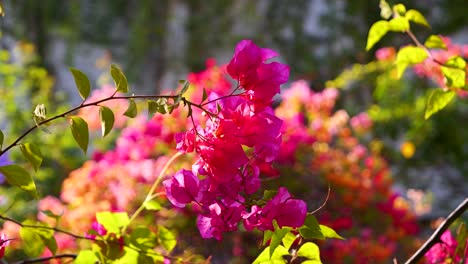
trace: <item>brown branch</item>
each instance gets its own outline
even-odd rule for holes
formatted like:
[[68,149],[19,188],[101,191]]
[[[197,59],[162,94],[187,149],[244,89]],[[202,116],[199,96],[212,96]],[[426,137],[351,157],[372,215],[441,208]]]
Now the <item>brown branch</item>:
[[74,259],[78,256],[75,254],[59,254],[57,255],[53,255],[53,256],[37,258],[22,260],[23,261],[13,262],[16,264],[37,263],[43,263],[46,261],[54,259],[65,258],[70,258]]
[[459,218],[468,208],[468,198],[465,199],[456,209],[452,211],[449,215],[444,221],[435,231],[427,241],[404,263],[409,264],[417,263],[427,252],[434,245],[440,241],[441,236],[457,218]]
[[36,225],[30,225],[24,224],[13,219],[5,216],[0,215],[0,219],[12,222],[22,227],[32,228],[43,229],[52,230],[56,232],[61,233],[68,235],[77,239],[95,240],[97,239],[94,239],[78,235],[72,233],[55,227],[42,226]]
[[31,127],[20,136],[12,143],[5,148],[0,151],[0,157],[10,149],[15,146],[27,135],[43,124],[46,124],[56,119],[65,117],[65,116],[78,110],[86,107],[93,106],[97,106],[101,103],[108,101],[120,99],[137,99],[152,98],[154,99],[159,98],[174,99],[180,96],[178,95],[134,95],[130,96],[114,96],[106,98],[90,103],[84,103],[84,100],[80,105],[62,113],[52,117],[44,120]]

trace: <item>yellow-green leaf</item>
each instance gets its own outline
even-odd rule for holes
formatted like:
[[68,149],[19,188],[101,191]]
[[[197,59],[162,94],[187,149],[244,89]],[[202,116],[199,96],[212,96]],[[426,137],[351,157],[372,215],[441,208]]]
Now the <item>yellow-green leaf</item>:
[[[36,257],[38,256],[44,251],[45,245],[41,238],[41,237],[36,231],[35,233],[35,229],[27,227],[22,227],[20,230],[20,236],[23,244],[23,248],[26,254],[30,257]],[[32,220],[27,220],[23,222],[23,224],[28,225],[35,225],[35,224]]]
[[154,200],[147,200],[149,201],[145,201],[144,204],[145,209],[149,210],[153,210],[157,211],[161,209],[162,208],[161,204]]
[[124,113],[124,115],[128,117],[133,118],[137,116],[137,107],[135,101],[132,99],[129,100],[129,105],[127,109]]
[[445,64],[444,65],[448,67],[455,68],[463,70],[466,70],[466,61],[460,56],[454,56],[450,58],[449,58]]
[[40,149],[35,144],[29,143],[25,143],[20,145],[20,148],[24,157],[31,163],[35,171],[37,171],[41,164],[43,159]]
[[128,82],[126,77],[120,69],[115,65],[113,64],[112,63],[110,72],[112,77],[114,81],[118,92],[127,93],[128,91]]
[[168,229],[161,225],[158,225],[158,240],[161,245],[169,252],[173,250],[177,243],[176,237],[175,234]]
[[460,88],[465,88],[466,80],[466,73],[465,71],[460,69],[443,66],[441,66],[441,70],[445,78],[445,83],[447,87]]
[[284,246],[288,251],[296,239],[296,234],[295,236],[292,232],[288,232],[284,237],[282,240],[282,242]]
[[397,77],[400,78],[408,65],[412,65],[423,62],[428,56],[426,50],[420,47],[412,46],[407,46],[402,48],[398,51],[396,60],[397,72]]
[[402,4],[401,3],[394,5],[393,8],[394,13],[400,15],[400,16],[404,16],[406,11],[406,7]]
[[370,28],[367,40],[366,48],[367,52],[369,50],[388,32],[389,28],[389,22],[384,20],[382,20],[375,22]]
[[380,0],[379,6],[380,8],[380,14],[383,19],[389,19],[392,15],[392,10],[389,4],[384,0]]
[[79,93],[83,100],[87,98],[89,96],[91,88],[90,82],[86,75],[82,72],[79,70],[75,68],[70,68],[70,70],[74,78]]
[[89,141],[89,137],[88,124],[80,117],[76,116],[72,116],[71,119],[71,128],[72,134],[75,140],[86,155]]
[[101,126],[102,136],[104,137],[112,130],[114,122],[114,115],[111,109],[105,106],[101,106],[100,109],[99,113],[100,115]]
[[125,212],[110,212],[106,211],[104,212],[97,212],[96,215],[97,222],[102,225],[103,225],[105,229],[109,232],[118,234],[120,233],[120,229],[125,226],[129,223],[129,218],[127,213]]
[[187,81],[183,81],[184,86],[183,87],[181,90],[180,95],[182,95],[188,90],[189,86],[189,82]]
[[286,248],[281,245],[277,247],[273,253],[273,255],[270,255],[270,246],[266,247],[254,261],[253,264],[280,264],[287,263],[283,256],[287,255],[291,255],[290,254]]
[[455,96],[455,92],[451,91],[444,91],[438,88],[436,88],[429,96],[426,103],[425,115],[425,119],[427,119],[435,113],[439,111],[448,105],[448,104]]
[[428,27],[430,27],[430,26],[425,18],[419,11],[413,9],[409,9],[405,14],[405,16],[408,20],[421,25]]
[[307,242],[301,246],[297,252],[297,256],[306,258],[310,260],[315,260],[320,261],[320,254],[319,247],[315,244],[311,242]]
[[441,37],[437,35],[430,35],[426,41],[425,40],[424,46],[426,46],[428,48],[435,48],[442,49],[446,50],[447,48]]
[[325,238],[333,238],[340,239],[344,240],[344,238],[340,236],[340,235],[336,233],[336,231],[329,227],[324,225],[320,225],[320,229],[322,234],[323,234]]
[[2,173],[10,184],[18,187],[26,191],[35,197],[37,197],[36,188],[34,181],[29,173],[23,168],[17,165],[12,164],[14,165],[9,165],[1,166],[0,169],[0,173]]
[[404,17],[396,17],[389,21],[389,30],[399,32],[405,32],[409,30],[410,29],[410,25],[408,19]]
[[98,259],[93,250],[80,250],[79,254],[73,262],[75,264],[84,264],[95,263],[99,260]]

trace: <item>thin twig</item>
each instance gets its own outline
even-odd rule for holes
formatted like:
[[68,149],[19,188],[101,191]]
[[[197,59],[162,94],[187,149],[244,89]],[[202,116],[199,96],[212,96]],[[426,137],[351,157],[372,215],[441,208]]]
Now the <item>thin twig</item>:
[[466,199],[454,210],[450,214],[443,222],[435,231],[427,241],[404,263],[409,264],[417,263],[429,250],[434,245],[440,241],[441,236],[457,218],[459,218],[468,208],[468,198],[464,198]]
[[24,224],[13,219],[2,215],[0,215],[0,219],[12,222],[22,227],[32,228],[43,229],[52,230],[56,232],[62,233],[68,235],[77,239],[96,240],[91,238],[90,238],[74,234],[70,232],[54,227],[43,226],[37,225],[32,225]]
[[54,259],[65,258],[70,258],[74,259],[78,256],[75,254],[59,254],[57,255],[53,255],[53,256],[37,258],[22,260],[23,261],[13,262],[16,264],[37,263],[43,263],[46,261]]

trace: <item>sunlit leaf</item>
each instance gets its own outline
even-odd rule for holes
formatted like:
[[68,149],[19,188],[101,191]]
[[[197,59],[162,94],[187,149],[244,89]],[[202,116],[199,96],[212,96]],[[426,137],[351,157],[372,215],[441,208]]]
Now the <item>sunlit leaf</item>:
[[426,50],[420,47],[412,46],[407,46],[402,48],[398,51],[396,60],[397,72],[397,77],[400,78],[408,65],[412,65],[423,62],[428,56]]
[[448,67],[455,68],[463,70],[467,69],[466,68],[466,61],[460,56],[455,56],[450,58],[449,58],[445,64],[443,64],[447,66]]
[[409,30],[410,29],[410,25],[408,19],[404,17],[396,17],[389,21],[389,30],[399,32],[404,32]]
[[310,260],[315,260],[320,262],[320,254],[319,247],[315,244],[311,242],[307,242],[300,247],[297,252],[297,256],[306,258]]
[[[283,239],[286,235],[288,233],[291,231],[291,228],[287,227],[280,228],[276,226],[272,238],[271,236],[270,249],[270,255],[273,255],[273,253],[278,246],[279,246]],[[275,219],[274,222],[275,223],[276,223]]]
[[168,229],[161,225],[158,225],[158,240],[161,245],[169,252],[173,250],[177,243],[176,237],[175,234]]
[[406,7],[402,4],[400,3],[393,6],[393,8],[394,13],[395,13],[401,16],[405,15],[406,9]]
[[367,39],[366,50],[369,50],[388,32],[389,28],[389,22],[384,20],[380,20],[380,21],[375,22],[371,27],[369,31],[368,37]]
[[450,67],[441,66],[441,69],[442,73],[445,78],[445,83],[447,87],[461,88],[465,88],[466,80],[466,72],[463,70]]
[[[46,247],[54,254],[56,253],[58,246],[56,240],[54,236],[54,232],[52,229],[38,228],[34,228],[34,231],[39,235],[43,242]],[[42,225],[46,226],[48,225],[42,224],[37,224],[42,226]]]
[[446,107],[449,102],[455,97],[455,92],[451,91],[445,91],[436,88],[430,95],[427,100],[426,105],[425,115],[425,119],[427,119],[435,113]]
[[127,93],[128,91],[128,82],[126,77],[120,69],[115,65],[113,64],[112,63],[110,72],[113,79],[118,92]]
[[290,232],[288,232],[284,237],[282,240],[282,242],[284,246],[288,251],[296,239],[296,235]]
[[266,247],[254,261],[253,264],[280,264],[287,263],[283,256],[290,255],[290,254],[286,248],[280,245],[275,250],[271,256],[270,253],[270,247]]
[[463,222],[462,221],[457,229],[456,237],[457,245],[455,252],[455,254],[461,257],[463,257],[466,247],[468,239],[468,231],[465,223]]
[[338,234],[337,233],[336,231],[329,227],[324,225],[319,225],[320,227],[321,232],[325,238],[332,238],[344,240],[344,238]]
[[137,107],[135,101],[132,99],[129,100],[129,105],[127,109],[124,113],[124,115],[128,117],[133,118],[137,116]]
[[[20,235],[22,242],[23,248],[26,254],[30,257],[36,257],[40,255],[44,251],[45,245],[41,238],[41,237],[36,231],[35,233],[35,229],[27,227],[21,227],[20,230]],[[28,225],[35,225],[35,221],[27,220],[23,222],[23,224]]]
[[383,19],[389,19],[392,15],[392,10],[389,4],[384,0],[380,0],[379,6],[380,8],[380,14]]
[[41,164],[43,159],[40,149],[35,144],[29,143],[25,143],[20,145],[20,148],[24,157],[31,163],[35,171],[37,171]]
[[1,173],[5,176],[7,180],[11,185],[16,186],[26,191],[35,197],[37,197],[36,188],[35,184],[30,174],[23,168],[17,165],[12,164],[14,165],[10,165],[0,166],[0,173]]
[[112,130],[114,123],[114,115],[111,109],[105,106],[101,106],[99,112],[100,119],[101,123],[101,129],[103,138],[104,137]]
[[71,128],[72,134],[75,140],[83,151],[84,151],[85,154],[87,151],[89,141],[89,137],[88,124],[80,117],[76,116],[72,116],[71,119]]
[[79,93],[83,100],[87,98],[90,94],[91,86],[90,82],[88,78],[84,73],[79,70],[75,68],[70,68],[70,70],[74,78]]
[[405,14],[405,16],[408,20],[421,25],[428,27],[430,27],[430,26],[425,18],[419,11],[413,9],[409,9]]
[[447,48],[441,37],[437,35],[430,35],[426,41],[425,40],[424,46],[426,46],[428,48],[435,48],[442,49],[446,50]]
[[95,263],[99,260],[98,259],[94,251],[92,250],[80,250],[79,253],[76,258],[73,262],[75,264],[84,264]]
[[154,200],[147,200],[149,201],[145,201],[144,204],[145,209],[150,210],[158,211],[159,210],[162,208],[161,204]]
[[111,212],[105,211],[107,212],[97,212],[96,215],[97,222],[104,226],[105,229],[109,232],[118,234],[120,233],[120,229],[125,226],[129,223],[129,218],[127,213],[125,212]]

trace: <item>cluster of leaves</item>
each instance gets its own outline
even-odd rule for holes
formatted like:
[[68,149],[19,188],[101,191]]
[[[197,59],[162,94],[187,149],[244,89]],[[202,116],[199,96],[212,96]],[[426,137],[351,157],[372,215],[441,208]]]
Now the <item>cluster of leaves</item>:
[[396,69],[396,77],[400,79],[407,67],[423,63],[427,59],[432,60],[438,64],[444,77],[444,85],[443,89],[434,89],[428,98],[426,104],[425,117],[427,120],[430,116],[444,108],[455,96],[457,91],[468,89],[466,82],[466,75],[467,67],[465,59],[458,55],[449,58],[444,62],[436,60],[432,55],[433,49],[445,49],[447,48],[440,36],[436,35],[430,35],[423,44],[419,42],[411,31],[410,26],[410,22],[425,26],[430,27],[423,15],[418,11],[413,9],[407,10],[403,4],[397,4],[391,7],[388,4],[385,0],[381,0],[380,3],[382,20],[375,22],[370,28],[366,46],[366,50],[369,50],[385,36],[389,32],[402,32],[407,34],[413,39],[414,44],[405,46],[399,49],[396,55],[395,65]]

